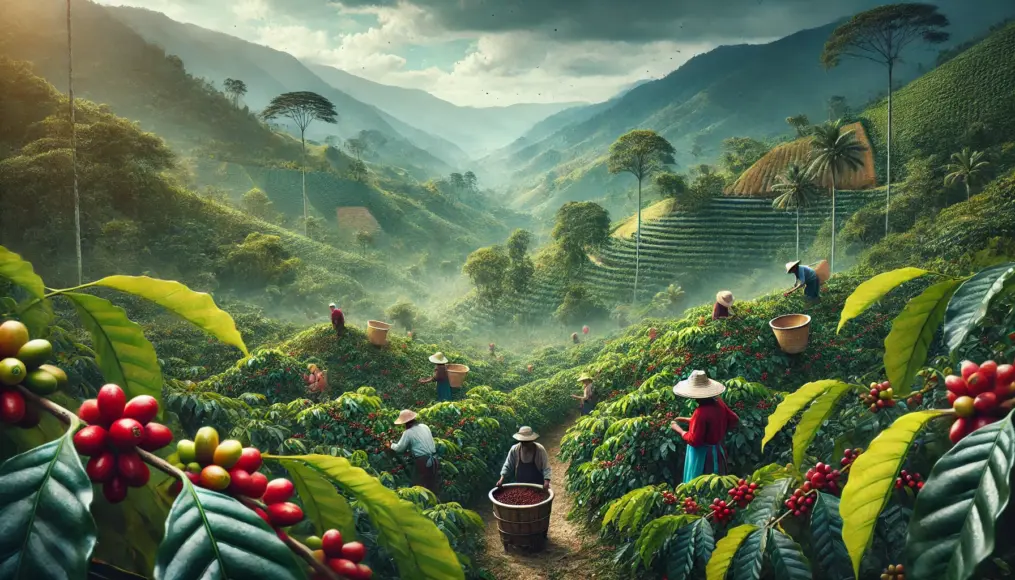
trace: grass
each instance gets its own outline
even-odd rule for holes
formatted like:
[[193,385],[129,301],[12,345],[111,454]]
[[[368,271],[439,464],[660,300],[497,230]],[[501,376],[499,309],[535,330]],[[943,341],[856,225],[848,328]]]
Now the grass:
[[[656,203],[642,210],[642,215],[643,229],[645,221],[659,219],[670,215],[676,208],[676,200],[672,199],[667,199]],[[617,238],[629,238],[633,237],[637,230],[637,213],[620,222],[614,231],[612,235]]]

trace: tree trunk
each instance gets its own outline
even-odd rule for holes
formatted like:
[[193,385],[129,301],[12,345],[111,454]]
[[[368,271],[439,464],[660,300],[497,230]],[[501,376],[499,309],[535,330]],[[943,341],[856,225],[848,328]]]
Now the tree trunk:
[[305,167],[306,163],[305,144],[304,131],[301,130],[302,159],[301,168],[302,194],[303,200],[304,230],[304,236],[309,238],[308,231],[308,209],[305,180]]
[[638,198],[636,240],[636,269],[634,282],[633,299],[633,303],[637,303],[637,298],[638,282],[640,266],[640,237],[642,193],[641,183],[642,181],[640,177],[638,180]]
[[971,190],[968,178],[964,180],[964,183],[967,195],[967,203],[970,199],[971,195]]
[[834,164],[831,170],[832,181],[831,188],[832,207],[831,208],[831,246],[830,269],[831,273],[835,271],[835,249],[836,227],[836,174]]
[[71,153],[73,184],[73,195],[76,243],[77,279],[78,286],[83,284],[83,266],[81,242],[81,226],[80,203],[78,184],[76,149],[76,108],[73,87],[73,65],[71,7],[71,0],[67,0],[66,10],[67,14],[67,43],[68,65],[68,95],[71,130]]
[[889,59],[888,66],[888,78],[889,80],[888,103],[887,141],[886,188],[885,234],[887,238],[889,231],[889,218],[891,191],[891,148],[892,142],[893,90],[892,84],[893,80],[893,62]]
[[800,208],[799,205],[796,209],[796,260],[800,260]]

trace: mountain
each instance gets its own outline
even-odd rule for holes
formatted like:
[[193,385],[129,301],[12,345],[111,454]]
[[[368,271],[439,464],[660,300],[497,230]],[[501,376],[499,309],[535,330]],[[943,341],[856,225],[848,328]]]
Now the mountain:
[[[799,32],[768,44],[724,46],[694,57],[664,78],[635,87],[612,106],[582,121],[565,126],[548,137],[513,154],[504,164],[513,171],[514,202],[544,215],[569,200],[600,200],[613,212],[629,213],[636,209],[625,193],[634,185],[629,175],[609,176],[604,163],[610,144],[623,133],[636,128],[657,130],[676,147],[678,167],[718,159],[721,140],[737,135],[766,139],[787,134],[786,117],[804,113],[814,122],[827,118],[827,99],[834,95],[844,96],[854,108],[882,94],[886,80],[884,69],[868,61],[849,59],[827,72],[818,61],[825,42],[838,23],[825,26]],[[1015,11],[1015,5],[993,4],[980,0],[973,11],[964,0],[942,0],[942,11],[952,18],[952,43],[958,43],[986,29],[989,25]],[[907,52],[907,62],[895,70],[899,85],[917,77],[934,59],[937,50],[913,48]],[[697,160],[688,153],[696,142],[703,147],[704,156]]]
[[370,104],[364,103],[326,83],[294,57],[286,53],[194,25],[177,22],[158,12],[133,7],[107,7],[108,12],[147,41],[180,58],[190,73],[218,84],[228,78],[243,80],[249,90],[242,100],[252,109],[261,110],[278,94],[295,91],[313,91],[331,100],[339,113],[339,124],[312,123],[308,131],[308,138],[322,141],[331,134],[348,139],[364,129],[383,132],[394,145],[404,141],[418,151],[406,159],[404,146],[398,154],[389,155],[388,162],[421,166],[434,175],[445,174],[456,169],[459,160],[465,157],[464,153],[454,144],[389,117]]
[[370,103],[397,118],[410,119],[421,129],[460,145],[475,158],[509,143],[520,136],[534,124],[549,116],[585,103],[516,104],[502,107],[461,107],[440,99],[422,90],[397,87],[377,83],[330,66],[308,64],[308,68],[334,87],[362,101]]

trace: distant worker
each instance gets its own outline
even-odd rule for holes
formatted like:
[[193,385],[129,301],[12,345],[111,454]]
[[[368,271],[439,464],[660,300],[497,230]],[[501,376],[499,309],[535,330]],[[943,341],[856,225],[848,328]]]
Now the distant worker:
[[424,487],[434,493],[438,493],[438,481],[439,461],[434,440],[431,431],[427,425],[422,424],[417,421],[417,413],[410,410],[402,410],[393,424],[398,425],[404,425],[404,431],[398,442],[390,444],[390,449],[397,453],[410,451],[414,459],[415,469],[413,484]]
[[435,382],[437,386],[437,398],[438,402],[452,401],[452,391],[447,369],[448,360],[442,352],[438,352],[429,357],[429,361],[436,365],[434,376],[419,380],[419,384],[426,384],[431,382]]
[[[683,484],[705,473],[720,475],[726,475],[726,455],[722,444],[727,432],[737,427],[740,419],[719,397],[727,389],[724,385],[707,377],[704,371],[694,370],[688,378],[674,386],[673,391],[677,396],[698,400],[698,405],[690,418],[678,417],[669,425],[687,444],[683,474]],[[678,423],[680,422],[690,423],[686,432]]]
[[549,489],[552,472],[547,451],[541,444],[535,442],[539,435],[528,426],[524,426],[512,437],[519,442],[511,447],[501,471],[501,476],[496,484],[497,488],[502,486],[506,476],[513,473],[514,483],[541,484],[544,489]]
[[577,381],[583,385],[583,395],[571,395],[571,397],[577,399],[580,403],[581,415],[588,415],[595,408],[595,404],[593,388],[593,379],[587,374],[583,373]]
[[326,374],[315,364],[310,364],[308,367],[308,374],[304,376],[308,385],[308,390],[312,393],[323,393],[327,388],[327,383]]
[[345,327],[345,320],[343,312],[337,307],[335,303],[330,303],[329,307],[331,311],[331,321],[337,337],[340,338],[344,335]]
[[800,261],[794,261],[786,264],[786,269],[787,273],[792,274],[796,277],[796,283],[793,288],[783,295],[787,296],[801,288],[805,288],[804,294],[806,299],[812,301],[819,300],[820,284],[820,280],[815,270],[805,265],[801,265]]
[[734,301],[734,296],[730,291],[724,290],[716,294],[716,302],[713,309],[712,320],[727,318],[730,316],[730,309]]
[[575,333],[572,333],[571,338],[574,344],[580,344],[580,340],[577,332],[573,332]]

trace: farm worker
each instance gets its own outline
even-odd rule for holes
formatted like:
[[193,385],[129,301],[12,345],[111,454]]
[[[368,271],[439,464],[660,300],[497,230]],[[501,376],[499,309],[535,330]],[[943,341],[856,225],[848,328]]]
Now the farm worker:
[[550,488],[551,469],[547,452],[541,444],[535,442],[539,435],[528,426],[524,426],[512,437],[519,442],[511,447],[501,471],[501,476],[495,486],[501,487],[507,475],[513,472],[515,483],[542,484],[544,489]]
[[[698,406],[690,418],[679,417],[670,424],[671,429],[681,436],[687,444],[683,476],[683,484],[705,473],[726,474],[726,457],[722,443],[728,431],[736,428],[739,423],[739,417],[729,409],[719,396],[727,388],[722,384],[708,378],[704,371],[694,370],[688,378],[674,386],[673,391],[678,396],[698,400]],[[677,422],[688,422],[690,427],[685,431]]]
[[321,371],[316,364],[310,364],[308,367],[308,375],[305,377],[308,384],[308,388],[309,392],[320,393],[327,389],[327,383],[325,373]]
[[581,402],[581,415],[588,415],[595,408],[595,403],[592,384],[594,380],[587,374],[583,373],[578,380],[579,383],[583,384],[583,395],[570,395]]
[[730,308],[734,301],[734,296],[729,290],[724,290],[716,294],[716,302],[713,309],[712,319],[715,320],[723,318],[728,318],[730,315]]
[[338,338],[341,338],[344,333],[345,327],[345,321],[343,312],[337,307],[335,303],[330,303],[329,307],[331,311],[331,322]]
[[436,365],[435,374],[431,377],[420,380],[419,384],[426,384],[432,382],[436,382],[437,386],[437,402],[452,401],[452,391],[447,369],[448,360],[442,352],[438,352],[429,357],[429,361]]
[[574,344],[580,344],[580,341],[577,332],[573,332],[575,333],[572,333],[571,338]]
[[404,432],[397,443],[391,443],[390,448],[397,453],[401,453],[407,450],[411,451],[415,464],[415,470],[413,485],[422,486],[436,494],[438,490],[437,484],[438,480],[437,476],[439,465],[435,443],[430,430],[428,426],[417,422],[417,413],[410,410],[402,410],[393,424],[398,425],[404,425]]
[[795,275],[796,279],[796,283],[793,288],[784,294],[785,297],[802,287],[805,288],[804,294],[806,299],[814,301],[819,299],[820,284],[820,280],[816,272],[811,268],[805,265],[801,265],[800,261],[794,261],[786,264],[786,269],[787,273]]

